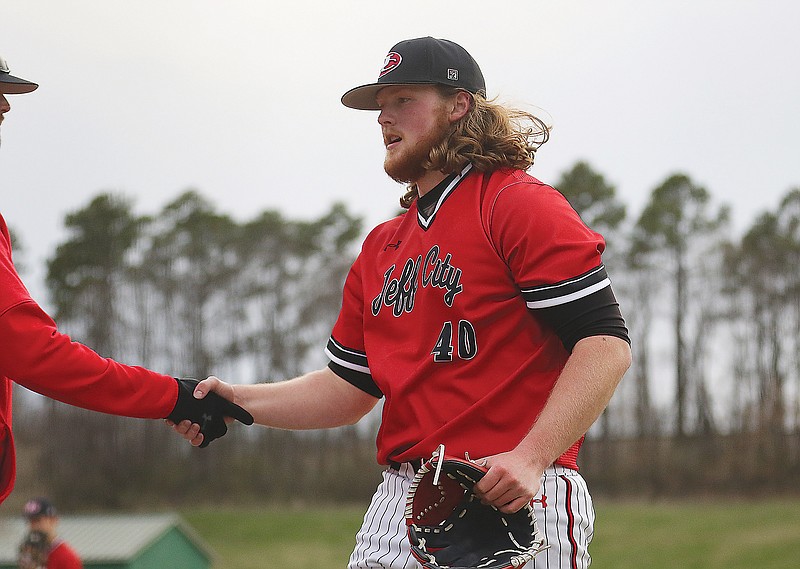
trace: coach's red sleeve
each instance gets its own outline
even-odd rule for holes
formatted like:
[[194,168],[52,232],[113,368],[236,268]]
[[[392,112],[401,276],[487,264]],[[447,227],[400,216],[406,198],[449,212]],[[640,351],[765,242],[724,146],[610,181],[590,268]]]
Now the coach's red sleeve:
[[174,378],[147,370],[141,367],[124,365],[100,355],[58,331],[54,322],[33,300],[25,300],[7,309],[0,316],[0,334],[3,344],[0,354],[0,375],[43,395],[75,406],[116,415],[143,418],[164,418],[172,411],[177,399],[178,386]]

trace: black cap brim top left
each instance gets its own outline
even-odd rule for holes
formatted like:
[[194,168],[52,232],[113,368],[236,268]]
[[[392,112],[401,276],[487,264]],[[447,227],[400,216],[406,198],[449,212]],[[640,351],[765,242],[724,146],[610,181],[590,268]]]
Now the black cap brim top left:
[[11,75],[9,67],[4,59],[0,56],[0,94],[22,94],[32,92],[38,88],[38,84]]

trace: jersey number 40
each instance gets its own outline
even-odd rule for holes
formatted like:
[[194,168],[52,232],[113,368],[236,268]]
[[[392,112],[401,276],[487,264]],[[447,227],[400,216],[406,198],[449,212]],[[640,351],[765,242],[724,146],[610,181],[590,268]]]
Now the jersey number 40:
[[456,331],[454,335],[454,329],[453,322],[449,321],[445,322],[438,337],[436,344],[430,353],[434,356],[434,361],[442,363],[453,361],[454,343],[457,347],[457,357],[463,360],[469,360],[475,357],[478,349],[475,330],[473,325],[469,321],[463,320],[459,320]]

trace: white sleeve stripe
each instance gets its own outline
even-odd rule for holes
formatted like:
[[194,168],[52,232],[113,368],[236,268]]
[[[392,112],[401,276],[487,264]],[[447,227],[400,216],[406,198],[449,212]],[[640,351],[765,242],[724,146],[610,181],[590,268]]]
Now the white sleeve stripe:
[[349,361],[343,359],[336,356],[326,347],[324,351],[327,356],[335,363],[345,368],[371,375],[370,370],[368,367],[355,364]]
[[611,285],[610,279],[607,278],[595,284],[588,287],[572,293],[558,297],[535,301],[530,301],[526,302],[528,308],[533,309],[541,309],[565,304],[585,297]]
[[364,353],[356,350],[347,348],[342,345],[336,341],[333,337],[329,337],[329,342],[338,350],[346,354],[351,355],[355,357],[364,358],[366,357]]
[[539,287],[535,287],[528,289],[522,289],[522,293],[540,292],[538,291],[552,290],[563,287],[569,286],[592,277],[598,273],[605,270],[604,265],[601,265],[588,273],[576,278],[553,285]]

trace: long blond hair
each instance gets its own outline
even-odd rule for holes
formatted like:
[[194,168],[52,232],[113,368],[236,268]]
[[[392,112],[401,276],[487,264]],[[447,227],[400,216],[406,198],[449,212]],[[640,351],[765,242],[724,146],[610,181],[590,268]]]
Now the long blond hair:
[[[527,111],[502,105],[493,100],[488,100],[480,94],[474,94],[468,113],[453,125],[451,133],[439,144],[433,147],[425,166],[426,170],[437,170],[448,174],[461,170],[467,162],[471,162],[478,171],[489,172],[503,168],[527,170],[533,163],[536,150],[548,141],[550,129],[543,120]],[[417,196],[417,189],[412,185],[400,200],[401,207],[408,209]],[[437,86],[443,98],[454,96],[459,90],[450,87]]]

